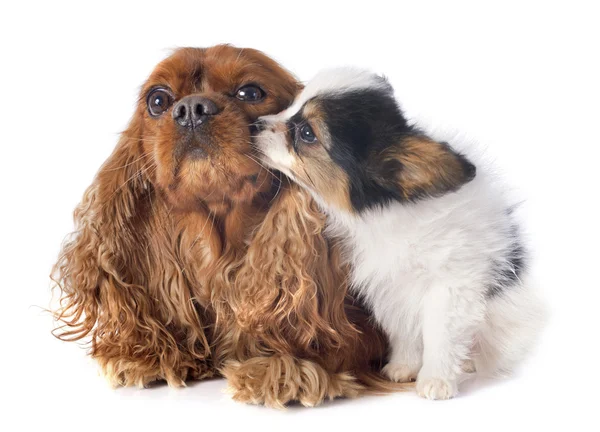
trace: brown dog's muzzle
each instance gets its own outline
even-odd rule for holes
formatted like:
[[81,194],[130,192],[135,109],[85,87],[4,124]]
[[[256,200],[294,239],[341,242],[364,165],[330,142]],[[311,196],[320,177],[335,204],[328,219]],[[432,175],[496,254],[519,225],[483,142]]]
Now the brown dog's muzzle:
[[208,147],[214,145],[207,129],[212,119],[223,110],[214,101],[203,95],[194,94],[183,98],[172,108],[172,117],[179,134],[179,139],[175,149],[174,157],[179,160],[184,156],[188,156],[195,159],[202,159],[208,157]]

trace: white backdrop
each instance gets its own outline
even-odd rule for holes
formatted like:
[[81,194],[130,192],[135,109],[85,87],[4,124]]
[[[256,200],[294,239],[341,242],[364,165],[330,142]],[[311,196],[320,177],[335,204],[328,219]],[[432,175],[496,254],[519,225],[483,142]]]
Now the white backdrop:
[[[536,430],[552,426],[586,431],[598,422],[593,410],[598,404],[598,330],[600,217],[598,207],[600,141],[596,127],[600,118],[599,15],[593,3],[511,2],[433,3],[420,1],[406,2],[313,2],[207,1],[180,2],[2,2],[0,9],[0,104],[1,137],[0,175],[1,331],[0,426],[1,430],[110,430],[305,429],[475,430]],[[72,229],[71,212],[128,121],[140,86],[157,62],[178,46],[206,46],[224,42],[261,49],[306,81],[321,67],[354,64],[387,74],[407,115],[463,132],[486,148],[527,201],[524,208],[536,259],[533,269],[552,310],[552,319],[537,351],[516,377],[507,381],[470,383],[456,400],[432,403],[409,393],[330,403],[315,409],[291,408],[284,412],[233,403],[225,393],[223,380],[194,384],[185,389],[112,389],[97,375],[95,366],[78,346],[57,341],[50,335],[51,319],[40,310],[50,299],[48,275],[64,236]]]

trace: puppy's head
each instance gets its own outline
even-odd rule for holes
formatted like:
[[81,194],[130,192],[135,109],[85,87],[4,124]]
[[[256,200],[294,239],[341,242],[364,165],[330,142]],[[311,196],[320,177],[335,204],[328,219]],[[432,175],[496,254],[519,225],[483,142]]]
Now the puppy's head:
[[250,201],[261,188],[268,187],[270,183],[259,176],[266,176],[252,152],[251,139],[253,124],[259,116],[277,112],[289,105],[299,88],[296,80],[274,61],[258,51],[223,45],[204,49],[190,48],[180,49],[158,65],[142,88],[137,113],[140,118],[141,147],[144,154],[150,157],[154,181],[176,208],[193,209],[201,203],[214,210],[224,203]]
[[412,201],[428,196],[437,196],[457,189],[475,177],[475,168],[465,157],[452,150],[447,144],[433,141],[407,123],[393,96],[393,90],[385,79],[366,71],[351,69],[335,69],[322,72],[312,80],[289,108],[279,114],[262,117],[259,122],[261,130],[255,141],[265,163],[281,171],[312,192],[316,199],[329,208],[351,212],[357,212],[395,200],[401,202]]

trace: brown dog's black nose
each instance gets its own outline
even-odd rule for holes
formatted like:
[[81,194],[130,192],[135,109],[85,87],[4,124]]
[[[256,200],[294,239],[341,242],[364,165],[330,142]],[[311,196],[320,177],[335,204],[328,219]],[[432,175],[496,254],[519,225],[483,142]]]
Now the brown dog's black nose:
[[187,128],[194,128],[205,122],[208,118],[210,116],[218,114],[219,110],[216,104],[210,99],[200,96],[187,96],[180,100],[174,107],[172,111],[173,119],[181,126]]

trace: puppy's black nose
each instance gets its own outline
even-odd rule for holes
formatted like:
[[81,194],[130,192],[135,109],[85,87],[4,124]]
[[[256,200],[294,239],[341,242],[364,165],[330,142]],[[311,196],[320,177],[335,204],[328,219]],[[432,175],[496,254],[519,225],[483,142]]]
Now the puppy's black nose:
[[259,118],[259,119],[256,120],[253,125],[257,132],[260,132],[266,129],[267,125],[267,123],[263,120]]
[[191,95],[183,98],[173,107],[172,114],[173,118],[180,126],[188,128],[194,128],[207,121],[208,117],[218,114],[219,109],[213,101],[207,98],[200,96],[195,96]]

